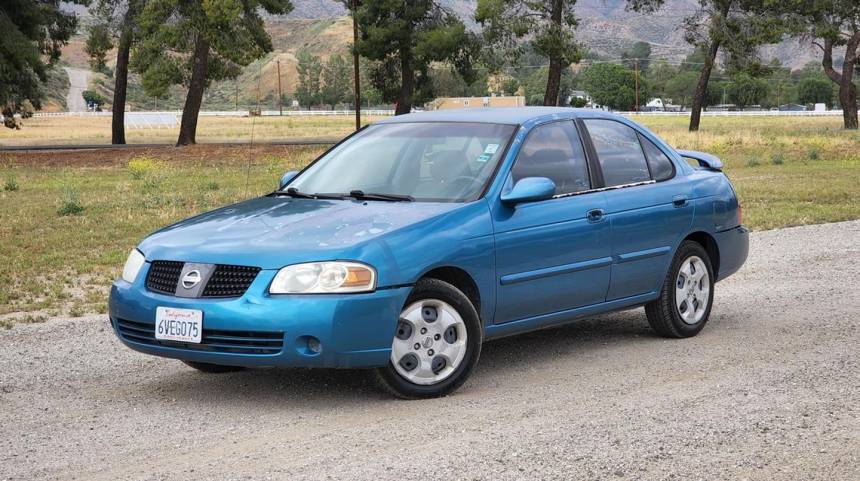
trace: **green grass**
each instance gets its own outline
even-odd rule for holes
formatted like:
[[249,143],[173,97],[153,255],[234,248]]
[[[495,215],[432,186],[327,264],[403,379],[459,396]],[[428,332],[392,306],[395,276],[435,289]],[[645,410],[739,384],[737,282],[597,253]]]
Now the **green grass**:
[[200,162],[189,163],[144,156],[119,165],[58,168],[4,164],[0,157],[0,178],[15,174],[19,188],[14,191],[0,191],[0,278],[0,326],[48,315],[68,315],[105,312],[109,285],[120,271],[128,252],[149,232],[182,218],[273,190],[283,172],[299,168],[320,152],[320,148],[294,148],[283,155],[262,157],[254,161],[246,178],[247,164],[242,155],[234,159],[220,160],[217,165]]
[[[246,181],[247,147],[215,154],[205,149],[159,149],[127,159],[106,161],[101,153],[81,153],[65,165],[52,154],[50,166],[40,164],[32,154],[0,154],[0,180],[15,187],[0,190],[0,326],[18,322],[34,322],[50,316],[105,312],[110,283],[118,276],[129,250],[151,231],[182,218],[273,190],[282,173],[303,166],[323,148],[291,148],[255,156]],[[676,147],[712,152],[725,160],[725,171],[735,185],[744,207],[745,223],[756,230],[860,218],[860,133],[839,130],[838,119],[704,118],[703,130],[695,135],[685,131],[686,118],[639,118]]]

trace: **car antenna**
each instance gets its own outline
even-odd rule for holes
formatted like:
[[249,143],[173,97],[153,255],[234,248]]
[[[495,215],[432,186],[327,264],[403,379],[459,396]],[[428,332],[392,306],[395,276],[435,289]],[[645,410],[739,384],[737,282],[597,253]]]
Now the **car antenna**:
[[257,108],[255,112],[248,111],[252,121],[248,154],[248,158],[246,170],[246,181],[243,196],[243,198],[247,198],[250,180],[250,175],[253,153],[253,147],[256,117],[261,115],[260,104],[260,87],[262,75],[262,63],[261,61],[258,73],[258,79],[256,92],[257,96]]

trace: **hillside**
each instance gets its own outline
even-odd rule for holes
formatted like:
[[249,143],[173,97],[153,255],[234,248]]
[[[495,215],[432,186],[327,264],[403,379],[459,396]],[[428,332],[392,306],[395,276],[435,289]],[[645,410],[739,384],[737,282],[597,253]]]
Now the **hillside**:
[[[277,105],[277,61],[281,64],[282,90],[286,95],[294,91],[296,82],[296,54],[303,49],[324,57],[334,53],[347,53],[352,34],[348,13],[341,3],[333,0],[292,0],[296,8],[288,17],[267,17],[267,29],[272,36],[275,51],[247,67],[236,81],[215,83],[208,89],[204,102],[204,109],[256,108],[258,93],[262,109],[274,109]],[[652,58],[683,59],[691,49],[684,41],[679,27],[681,19],[695,10],[698,0],[669,0],[661,11],[651,16],[625,11],[626,0],[579,0],[576,7],[580,20],[576,36],[591,50],[604,56],[617,58],[622,50],[640,40],[651,42]],[[796,69],[817,58],[817,53],[809,46],[802,46],[797,42],[789,41],[762,49],[765,59],[776,57],[785,65]],[[444,6],[457,14],[472,28],[478,28],[472,19],[476,0],[439,0]],[[80,67],[86,66],[86,57],[82,51],[82,38],[79,34],[64,51],[63,63]],[[129,98],[132,109],[155,107],[155,101],[144,94],[136,79],[132,78]],[[171,98],[159,100],[158,108],[180,108],[184,97],[184,88],[173,88]],[[110,99],[112,80],[100,75],[94,75],[94,86]],[[83,16],[82,24],[88,23],[86,10],[78,7],[76,11]]]

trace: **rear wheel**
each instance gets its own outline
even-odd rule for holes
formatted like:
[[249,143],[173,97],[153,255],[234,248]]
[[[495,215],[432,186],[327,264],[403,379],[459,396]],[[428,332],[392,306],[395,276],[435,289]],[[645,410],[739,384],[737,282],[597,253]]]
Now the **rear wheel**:
[[663,337],[682,338],[694,336],[700,332],[708,320],[713,300],[714,277],[709,256],[701,245],[692,241],[684,241],[678,249],[661,290],[660,297],[645,306],[646,315],[652,329]]
[[476,364],[480,353],[483,332],[477,312],[465,294],[452,285],[437,279],[423,279],[416,284],[401,313],[393,341],[389,365],[377,370],[378,377],[385,388],[396,396],[407,399],[427,398],[447,395],[463,384]]
[[191,361],[183,361],[182,362],[191,367],[201,372],[214,374],[232,372],[243,370],[245,368],[237,366],[231,366],[197,362]]

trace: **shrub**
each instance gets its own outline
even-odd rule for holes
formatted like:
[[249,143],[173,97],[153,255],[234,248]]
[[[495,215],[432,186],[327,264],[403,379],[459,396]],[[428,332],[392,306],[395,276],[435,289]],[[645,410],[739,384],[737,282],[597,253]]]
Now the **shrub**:
[[19,190],[19,186],[14,176],[10,175],[11,176],[8,176],[4,185],[4,190],[10,192],[11,192]]
[[57,212],[61,216],[80,215],[84,210],[83,205],[79,202],[77,193],[74,189],[66,188],[64,192],[61,204]]
[[750,167],[755,167],[759,165],[760,165],[759,161],[755,158],[749,158],[747,161],[747,166]]
[[771,155],[771,161],[773,165],[780,165],[784,164],[784,154],[781,152],[776,152]]
[[809,150],[808,154],[808,158],[811,160],[818,160],[819,158],[819,152],[817,148],[813,148]]

